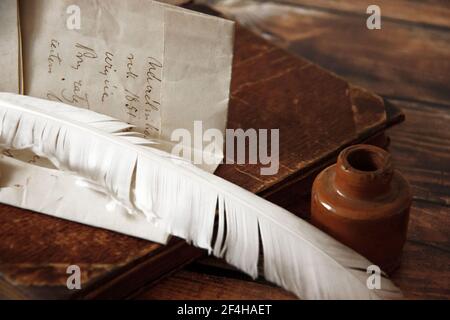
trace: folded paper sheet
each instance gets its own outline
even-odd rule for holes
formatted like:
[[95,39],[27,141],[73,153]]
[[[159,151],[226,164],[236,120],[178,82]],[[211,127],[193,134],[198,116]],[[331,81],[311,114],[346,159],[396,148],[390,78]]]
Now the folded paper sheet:
[[[202,120],[203,131],[212,128],[225,132],[233,47],[233,22],[193,12],[177,7],[149,0],[111,0],[107,1],[87,0],[25,0],[20,2],[23,47],[25,94],[67,103],[109,115],[132,124],[148,137],[162,140],[162,147],[166,150],[179,141],[170,141],[173,130],[184,128],[194,135],[194,121]],[[213,148],[207,148],[213,154],[204,154],[209,159],[216,159],[216,164],[203,167],[209,171],[214,171],[223,156],[223,144],[219,143]],[[194,148],[193,152],[203,152],[205,145],[194,145],[193,141],[182,141],[186,146]]]

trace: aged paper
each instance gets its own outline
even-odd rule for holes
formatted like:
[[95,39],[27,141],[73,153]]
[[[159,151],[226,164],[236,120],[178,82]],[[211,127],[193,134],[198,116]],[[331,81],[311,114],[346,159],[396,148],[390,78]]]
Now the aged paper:
[[[25,90],[27,94],[91,109],[134,124],[149,136],[158,136],[161,127],[160,120],[162,65],[163,58],[164,18],[163,7],[152,2],[143,0],[121,1],[100,1],[45,0],[21,2],[25,68]],[[70,29],[70,15],[66,13],[68,8],[79,19],[80,29]],[[70,9],[74,4],[79,8],[79,13]],[[140,13],[145,12],[145,16]]]
[[[107,1],[85,0],[23,0],[21,4],[21,21],[23,40],[25,93],[29,95],[64,102],[106,114],[135,125],[137,129],[150,138],[161,139],[164,150],[170,149],[172,131],[183,128],[194,134],[194,121],[202,121],[203,130],[214,128],[224,132],[226,123],[233,48],[233,22],[196,13],[176,7],[149,0],[111,0]],[[213,147],[214,157],[221,161],[223,145]],[[190,146],[198,149],[193,152],[203,152],[207,142],[199,146],[190,141]],[[218,165],[214,165],[206,168],[212,172]]]
[[0,68],[1,72],[0,83],[0,91],[16,93],[20,93],[20,66],[21,60],[20,55],[20,51],[18,11],[18,4],[17,0],[0,0]]

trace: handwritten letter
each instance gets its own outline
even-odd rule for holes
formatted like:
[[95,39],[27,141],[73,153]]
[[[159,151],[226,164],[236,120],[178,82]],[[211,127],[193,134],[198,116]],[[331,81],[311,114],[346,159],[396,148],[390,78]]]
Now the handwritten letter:
[[[106,1],[86,0],[22,0],[20,12],[24,47],[25,93],[29,95],[67,103],[106,114],[132,124],[146,136],[169,142],[173,130],[183,128],[193,132],[193,123],[202,120],[204,130],[214,128],[224,132],[226,123],[233,48],[233,22],[149,0],[110,0]],[[68,29],[66,25],[67,14],[65,9],[70,5],[77,5],[80,9],[80,29]],[[220,159],[223,145],[216,147]]]

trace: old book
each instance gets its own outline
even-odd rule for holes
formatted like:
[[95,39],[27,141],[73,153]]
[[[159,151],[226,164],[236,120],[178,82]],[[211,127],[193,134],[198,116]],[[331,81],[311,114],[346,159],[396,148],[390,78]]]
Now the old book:
[[[380,98],[364,90],[352,87],[345,81],[307,61],[291,55],[238,26],[236,32],[233,72],[228,120],[228,128],[280,128],[280,169],[275,176],[260,176],[261,165],[221,165],[215,173],[253,192],[260,194],[288,207],[307,202],[308,182],[317,170],[333,160],[339,151],[347,145],[374,139],[383,134],[384,130],[402,119],[401,113],[391,107]],[[0,296],[7,298],[113,298],[124,297],[204,253],[175,238],[165,247],[154,243],[2,205],[0,219]],[[68,265],[79,265],[82,272],[82,290],[69,290],[66,286]],[[300,205],[299,215],[307,215]]]

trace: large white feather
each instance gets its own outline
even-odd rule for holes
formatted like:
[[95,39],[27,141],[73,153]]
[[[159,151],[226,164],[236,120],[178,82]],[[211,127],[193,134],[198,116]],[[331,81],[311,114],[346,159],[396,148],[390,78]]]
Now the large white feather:
[[[196,246],[206,249],[255,278],[258,274],[259,241],[262,245],[264,274],[265,278],[293,292],[301,298],[312,299],[371,299],[400,297],[400,291],[387,279],[382,276],[381,289],[369,290],[366,284],[368,276],[366,269],[371,263],[366,259],[287,211],[233,184],[206,172],[185,161],[173,158],[170,154],[145,146],[148,141],[133,134],[122,134],[130,127],[126,124],[103,115],[54,102],[23,96],[0,93],[0,145],[14,149],[28,148],[37,154],[49,158],[59,169],[70,171],[88,180],[90,184],[107,192],[130,212],[145,214],[167,232],[185,239]],[[218,229],[215,242],[213,232],[217,212]]]

